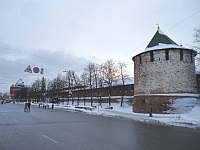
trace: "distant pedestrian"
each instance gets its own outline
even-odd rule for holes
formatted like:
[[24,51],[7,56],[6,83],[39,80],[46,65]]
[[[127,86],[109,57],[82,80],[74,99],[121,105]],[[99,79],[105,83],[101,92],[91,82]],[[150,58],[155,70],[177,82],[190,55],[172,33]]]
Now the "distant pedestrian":
[[151,107],[149,115],[149,117],[153,117],[152,112],[153,112],[152,107]]
[[28,111],[28,103],[26,102],[25,101],[24,112]]
[[54,109],[54,104],[52,102],[52,109]]
[[31,104],[30,102],[27,103],[28,109],[29,113],[30,112],[30,108]]

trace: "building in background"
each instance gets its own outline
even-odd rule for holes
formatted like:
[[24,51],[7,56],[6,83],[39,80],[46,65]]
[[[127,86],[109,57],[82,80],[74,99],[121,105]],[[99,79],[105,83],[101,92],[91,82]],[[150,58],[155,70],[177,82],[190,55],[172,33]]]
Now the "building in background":
[[23,97],[27,97],[23,95],[25,95],[24,92],[25,87],[24,83],[21,78],[17,81],[17,83],[10,86],[10,98],[12,99],[16,99],[14,100],[19,99],[21,99]]

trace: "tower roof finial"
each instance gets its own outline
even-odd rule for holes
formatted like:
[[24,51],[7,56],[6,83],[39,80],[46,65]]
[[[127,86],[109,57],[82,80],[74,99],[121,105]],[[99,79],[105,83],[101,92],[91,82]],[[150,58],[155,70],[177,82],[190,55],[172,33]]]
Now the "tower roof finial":
[[156,24],[157,26],[158,31],[160,28],[159,24],[158,23]]

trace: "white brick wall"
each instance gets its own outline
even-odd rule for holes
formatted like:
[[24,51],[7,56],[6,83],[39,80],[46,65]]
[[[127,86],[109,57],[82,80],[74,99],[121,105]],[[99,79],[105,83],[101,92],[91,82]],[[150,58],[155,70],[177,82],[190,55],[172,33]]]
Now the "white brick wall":
[[[191,63],[191,50],[183,50],[183,59],[181,62],[180,57],[180,50],[176,49],[169,49],[169,60],[166,60],[165,55],[165,50],[159,50],[153,51],[154,55],[154,61],[150,63],[150,52],[145,52],[138,55],[134,57],[134,93],[135,95],[140,94],[150,94],[177,93],[196,93],[196,90],[194,86],[196,85],[196,77],[195,72],[194,55]],[[142,64],[140,64],[140,56],[141,54],[141,58]]]

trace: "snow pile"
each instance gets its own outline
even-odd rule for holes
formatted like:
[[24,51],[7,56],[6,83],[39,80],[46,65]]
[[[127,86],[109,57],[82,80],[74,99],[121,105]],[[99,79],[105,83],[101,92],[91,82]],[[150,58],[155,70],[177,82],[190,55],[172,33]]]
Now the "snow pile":
[[190,120],[192,124],[199,124],[200,126],[200,106],[196,106],[193,108],[192,109],[189,113],[185,114],[182,114],[181,117],[182,118],[186,120]]
[[187,113],[193,109],[191,108],[195,108],[194,107],[199,105],[199,100],[196,98],[180,98],[175,100],[172,102],[171,109],[167,112],[170,113],[180,113],[182,114]]
[[158,121],[162,124],[169,125],[185,127],[192,128],[200,128],[200,108],[199,106],[195,106],[195,107],[191,109],[192,110],[187,113],[181,114],[154,114],[152,118],[153,119],[157,120]]

